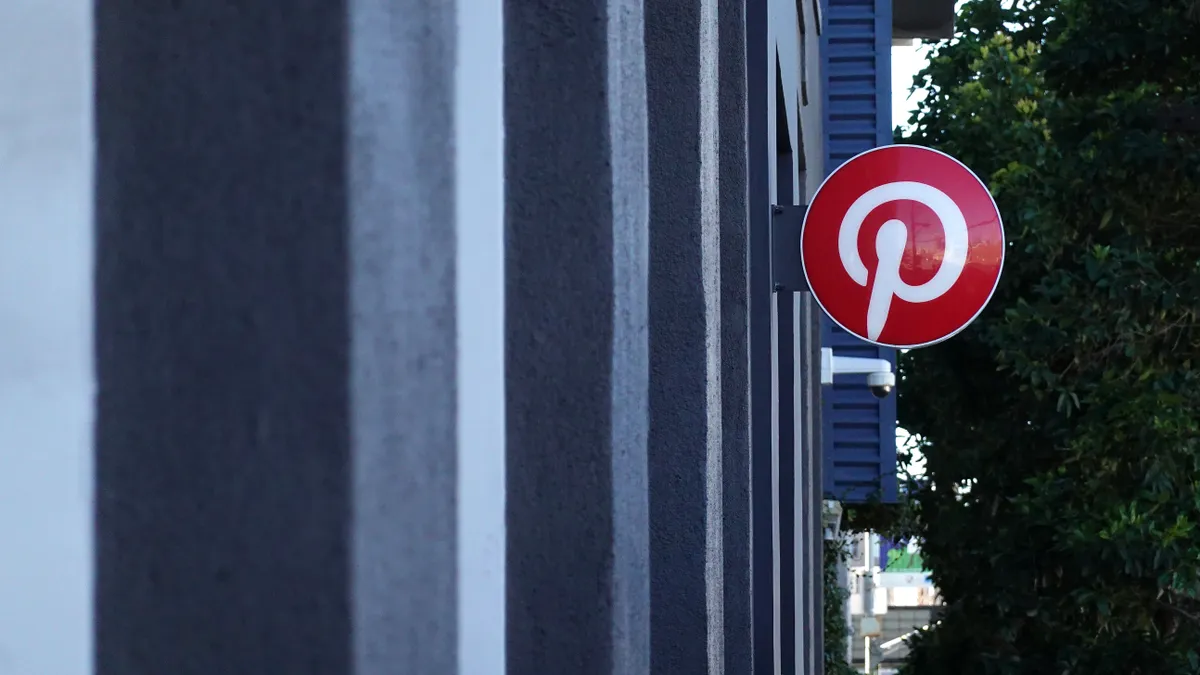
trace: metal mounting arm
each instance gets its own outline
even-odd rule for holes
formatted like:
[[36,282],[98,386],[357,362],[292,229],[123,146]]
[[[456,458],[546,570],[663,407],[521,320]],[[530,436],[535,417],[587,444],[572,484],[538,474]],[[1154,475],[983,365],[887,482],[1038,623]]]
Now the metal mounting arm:
[[824,386],[833,384],[835,375],[850,374],[857,374],[876,375],[891,374],[892,368],[890,361],[883,359],[835,356],[831,348],[821,348],[821,382]]

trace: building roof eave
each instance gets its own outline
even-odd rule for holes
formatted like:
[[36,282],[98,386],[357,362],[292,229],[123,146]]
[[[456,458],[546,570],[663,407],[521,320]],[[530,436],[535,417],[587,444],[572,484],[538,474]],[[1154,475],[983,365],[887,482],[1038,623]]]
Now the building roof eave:
[[951,38],[954,32],[955,0],[894,0],[892,21],[893,29],[893,39],[900,40],[922,39],[927,40],[938,40]]

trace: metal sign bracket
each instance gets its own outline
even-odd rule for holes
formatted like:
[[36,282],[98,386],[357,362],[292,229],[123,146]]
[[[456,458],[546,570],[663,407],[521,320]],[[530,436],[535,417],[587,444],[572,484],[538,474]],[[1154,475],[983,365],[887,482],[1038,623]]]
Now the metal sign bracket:
[[809,290],[801,259],[801,231],[807,209],[807,205],[773,205],[771,219],[771,240],[772,254],[771,275],[774,290],[778,292],[788,291],[797,292],[805,292]]

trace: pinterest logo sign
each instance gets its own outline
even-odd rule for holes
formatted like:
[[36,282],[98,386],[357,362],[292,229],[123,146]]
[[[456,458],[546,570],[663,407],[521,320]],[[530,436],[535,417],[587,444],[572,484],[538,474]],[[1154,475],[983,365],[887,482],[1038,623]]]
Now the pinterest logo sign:
[[1000,278],[1005,246],[1001,217],[984,183],[959,161],[943,153],[919,146],[893,145],[870,150],[847,161],[827,178],[811,201],[805,217],[801,239],[801,257],[810,288],[821,307],[840,327],[867,341],[888,347],[907,348],[926,346],[945,340],[966,327],[986,306]]

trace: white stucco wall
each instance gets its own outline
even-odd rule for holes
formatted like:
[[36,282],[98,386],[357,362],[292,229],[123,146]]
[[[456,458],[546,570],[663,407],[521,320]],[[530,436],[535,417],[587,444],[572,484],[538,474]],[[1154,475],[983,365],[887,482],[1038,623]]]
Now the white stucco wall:
[[91,159],[90,97],[91,3],[86,0],[1,0],[0,5],[0,675],[84,675],[90,671],[91,537],[91,233]]

